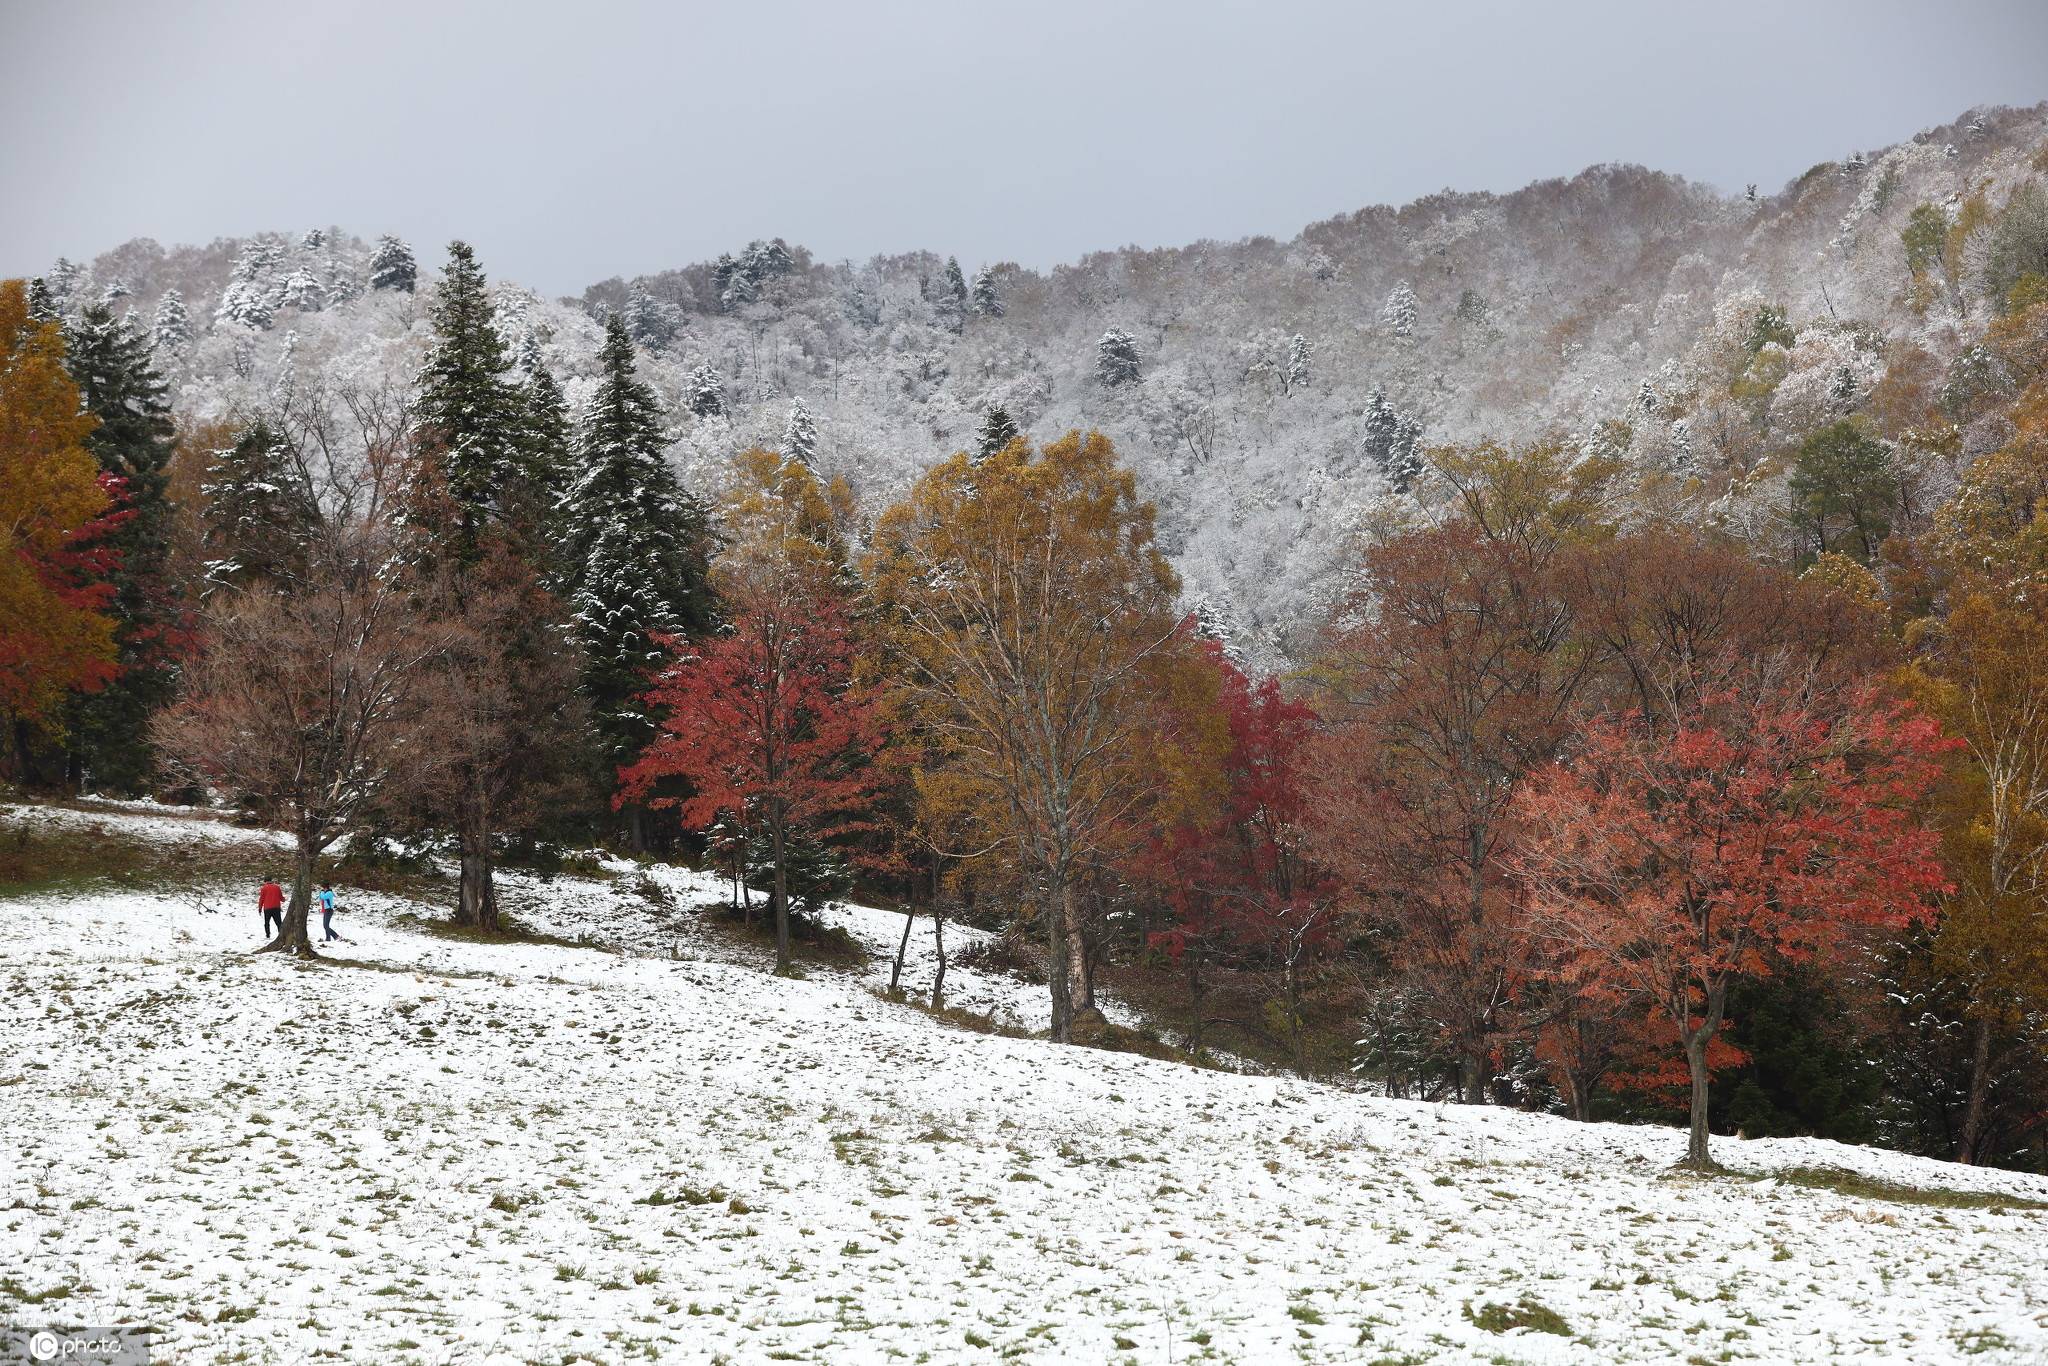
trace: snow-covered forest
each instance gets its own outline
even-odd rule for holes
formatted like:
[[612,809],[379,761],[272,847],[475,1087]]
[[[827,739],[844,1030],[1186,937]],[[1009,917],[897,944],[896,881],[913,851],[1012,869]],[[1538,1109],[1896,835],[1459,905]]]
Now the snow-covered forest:
[[[1848,149],[1787,185],[1731,198],[1642,167],[1602,167],[1505,195],[1443,194],[1308,225],[1295,238],[1104,251],[1043,274],[946,250],[946,243],[862,262],[819,262],[795,242],[734,243],[729,255],[553,301],[498,279],[492,297],[507,341],[535,345],[576,409],[594,386],[603,315],[625,316],[664,408],[672,458],[687,485],[708,495],[731,455],[754,444],[780,447],[797,404],[816,424],[818,468],[849,480],[865,506],[879,510],[937,457],[969,447],[992,406],[1037,438],[1091,426],[1111,434],[1160,512],[1160,539],[1186,584],[1268,664],[1338,596],[1358,536],[1411,513],[1397,493],[1407,446],[1557,436],[1671,474],[1690,515],[1740,522],[1771,518],[1782,504],[1783,472],[1766,459],[1862,400],[1888,372],[1953,363],[1991,314],[1979,280],[1994,264],[1989,230],[1968,232],[1923,281],[1910,271],[1900,235],[1921,210],[1979,229],[2019,186],[2034,181],[2048,112],[2038,108],[1976,111],[1892,148]],[[46,277],[70,308],[104,297],[165,337],[157,352],[185,421],[229,421],[265,409],[294,387],[408,385],[427,341],[424,307],[445,244],[382,245],[368,224],[166,249],[145,238]],[[1738,413],[1724,374],[1762,306],[1776,309],[1783,325]]]

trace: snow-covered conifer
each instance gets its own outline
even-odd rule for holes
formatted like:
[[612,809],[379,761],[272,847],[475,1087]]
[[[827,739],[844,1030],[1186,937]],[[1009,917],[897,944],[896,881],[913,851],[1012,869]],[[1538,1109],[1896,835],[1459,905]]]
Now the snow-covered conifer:
[[1399,426],[1399,417],[1382,388],[1375,388],[1368,400],[1363,414],[1362,453],[1369,462],[1383,471],[1389,469],[1393,449]]
[[303,313],[318,312],[325,304],[325,292],[322,283],[312,271],[302,265],[286,276],[279,287],[278,298],[280,306],[293,309]]
[[1403,282],[1390,293],[1380,315],[1380,321],[1394,337],[1408,338],[1413,336],[1418,319],[1418,300],[1411,287]]
[[1006,409],[998,405],[990,405],[979,426],[976,437],[975,454],[977,462],[984,460],[1000,451],[1022,434]]
[[679,310],[666,300],[658,299],[636,287],[631,293],[623,311],[623,318],[629,334],[639,344],[651,350],[660,350],[672,342],[680,330],[682,322]]
[[163,358],[180,357],[190,343],[192,335],[190,320],[184,305],[182,293],[177,288],[167,288],[159,298],[153,314],[150,342],[152,352]]
[[1310,379],[1315,345],[1298,332],[1288,338],[1286,367],[1284,373],[1284,391],[1289,392],[1307,385]]
[[707,363],[699,363],[687,375],[684,382],[684,399],[691,412],[700,418],[721,415],[726,411],[726,398],[723,378],[717,370]]
[[369,285],[372,290],[395,290],[411,293],[416,290],[417,268],[412,249],[397,236],[386,234],[379,237],[369,262]]
[[598,387],[583,416],[578,444],[580,471],[565,500],[566,589],[586,663],[582,683],[609,761],[624,762],[639,754],[654,730],[639,702],[651,669],[667,656],[654,633],[695,633],[708,625],[708,516],[703,504],[682,490],[666,458],[659,404],[652,390],[636,377],[633,344],[621,317],[608,319]]
[[814,418],[800,397],[792,400],[787,418],[784,435],[784,454],[814,468],[819,438]]
[[271,297],[263,285],[253,279],[232,278],[225,289],[215,312],[215,325],[225,324],[258,331],[267,330],[273,322]]
[[1005,305],[997,290],[994,274],[990,268],[984,267],[977,272],[973,280],[971,295],[973,311],[979,315],[996,318],[1002,317],[1005,312]]
[[1135,341],[1128,332],[1117,326],[1111,326],[1102,336],[1097,345],[1096,367],[1098,381],[1105,387],[1114,387],[1137,382],[1141,375],[1141,358]]
[[288,584],[304,568],[306,547],[320,518],[316,502],[294,462],[285,439],[267,419],[260,417],[228,448],[216,451],[203,490],[205,497],[202,515],[205,594],[223,587],[245,588],[257,583]]
[[503,511],[503,501],[518,473],[524,427],[516,393],[508,382],[508,350],[495,324],[485,276],[468,243],[450,243],[450,259],[430,310],[435,337],[418,379],[417,415],[421,449],[429,455],[432,475],[451,507],[454,525],[433,529],[460,561],[474,555],[482,529]]

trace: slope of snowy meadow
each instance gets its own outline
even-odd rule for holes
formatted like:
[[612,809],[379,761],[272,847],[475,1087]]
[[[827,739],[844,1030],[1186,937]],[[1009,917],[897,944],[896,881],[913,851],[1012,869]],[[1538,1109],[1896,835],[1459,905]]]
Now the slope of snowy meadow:
[[[489,944],[432,931],[445,909],[343,888],[345,942],[317,966],[246,953],[259,939],[249,879],[162,886],[63,885],[0,901],[0,1313],[17,1322],[148,1322],[162,1361],[769,1361],[1919,1362],[2048,1360],[2048,1181],[1812,1140],[1715,1141],[1729,1176],[1677,1177],[1681,1133],[1377,1099],[1341,1089],[965,1031],[881,996],[901,919],[855,908],[836,914],[874,961],[777,980],[754,948],[705,928],[693,908],[723,895],[714,878],[620,867],[603,877],[507,878],[512,917],[547,938]],[[272,838],[177,812],[0,808],[0,827],[45,820],[84,837],[227,849]],[[1041,1028],[1036,986],[953,967],[952,1001]],[[929,984],[929,926],[920,922],[905,985]],[[1896,1186],[1956,1193],[1910,1200]]]

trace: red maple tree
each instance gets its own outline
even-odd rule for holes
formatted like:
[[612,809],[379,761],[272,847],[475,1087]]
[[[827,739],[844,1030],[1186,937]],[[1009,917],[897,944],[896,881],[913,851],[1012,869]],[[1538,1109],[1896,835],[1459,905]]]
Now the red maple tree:
[[1325,888],[1303,858],[1301,764],[1317,718],[1309,706],[1284,698],[1277,679],[1250,680],[1213,640],[1199,644],[1205,661],[1218,675],[1217,704],[1228,727],[1229,747],[1222,764],[1222,804],[1205,819],[1158,831],[1140,858],[1140,875],[1157,886],[1173,917],[1172,925],[1149,936],[1152,945],[1164,949],[1188,975],[1191,1049],[1199,1052],[1204,1023],[1205,968],[1228,961],[1282,973],[1282,1005],[1297,1066],[1301,1066],[1303,968],[1335,939],[1336,929]]
[[[831,594],[817,594],[798,604],[785,597],[740,603],[728,630],[701,642],[666,641],[674,657],[645,697],[652,711],[663,718],[659,733],[638,762],[622,770],[618,801],[647,798],[651,807],[678,809],[683,825],[702,830],[728,815],[759,822],[768,835],[773,866],[772,903],[777,935],[777,972],[790,970],[788,859],[792,834],[828,840],[862,830],[889,777],[877,758],[888,739],[883,708],[875,698],[851,683],[855,653],[844,608]],[[691,791],[688,797],[649,797],[657,781],[667,777],[683,778]]]
[[1692,1092],[1687,1165],[1708,1167],[1709,1048],[1722,1026],[1730,984],[1830,952],[1853,926],[1898,928],[1925,917],[1943,882],[1936,835],[1917,822],[1911,807],[1935,780],[1945,743],[1933,721],[1865,690],[1831,699],[1787,681],[1703,696],[1668,727],[1650,728],[1638,713],[1594,719],[1580,727],[1573,757],[1542,774],[1517,803],[1526,827],[1514,866],[1527,891],[1532,932],[1547,940],[1594,999],[1643,998],[1671,1020],[1685,1056]]

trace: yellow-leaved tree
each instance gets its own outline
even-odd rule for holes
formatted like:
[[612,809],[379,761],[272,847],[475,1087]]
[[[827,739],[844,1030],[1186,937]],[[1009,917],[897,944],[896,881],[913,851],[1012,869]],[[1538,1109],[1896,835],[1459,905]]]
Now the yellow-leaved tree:
[[49,722],[67,691],[101,688],[116,671],[112,620],[100,610],[109,591],[92,564],[74,551],[109,512],[112,497],[99,481],[97,465],[83,443],[96,421],[81,409],[79,391],[64,367],[62,329],[30,315],[22,281],[0,281],[0,713],[14,729]]
[[1905,678],[1915,698],[1961,742],[1936,808],[1953,886],[1930,947],[1933,971],[1956,994],[1969,1030],[1968,1075],[1955,1140],[1955,1157],[1970,1164],[1991,1155],[1987,1098],[2012,1049],[2048,1053],[2048,870],[2048,381],[2038,381],[2014,403],[2012,439],[1974,462],[1937,518],[1929,549],[1947,576],[1946,616],[1916,624],[1911,634],[1920,649]]
[[1086,878],[1138,839],[1143,817],[1160,801],[1203,801],[1222,729],[1175,723],[1201,711],[1188,705],[1190,644],[1175,618],[1176,578],[1154,541],[1154,513],[1104,435],[1074,432],[1036,452],[1021,438],[980,460],[959,453],[928,472],[878,523],[866,569],[904,701],[950,767],[943,798],[947,822],[962,821],[961,806],[979,807],[976,826],[998,832],[1038,903],[1028,913],[1046,932],[1055,1040],[1085,1038],[1103,1025],[1093,1001],[1084,890]]

